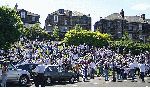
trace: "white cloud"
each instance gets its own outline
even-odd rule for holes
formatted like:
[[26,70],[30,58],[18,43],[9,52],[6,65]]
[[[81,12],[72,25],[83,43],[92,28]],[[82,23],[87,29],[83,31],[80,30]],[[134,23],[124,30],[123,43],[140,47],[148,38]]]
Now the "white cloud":
[[139,11],[142,11],[150,9],[150,4],[142,3],[138,3],[140,4],[136,4],[131,7],[131,9]]

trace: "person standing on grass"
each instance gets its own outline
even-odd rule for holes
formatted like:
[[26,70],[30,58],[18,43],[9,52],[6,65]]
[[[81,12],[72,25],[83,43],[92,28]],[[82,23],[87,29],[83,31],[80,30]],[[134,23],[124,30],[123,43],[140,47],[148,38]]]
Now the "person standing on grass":
[[90,64],[91,71],[90,74],[90,78],[93,79],[94,79],[94,77],[96,65],[93,60],[92,60]]
[[41,60],[38,66],[36,66],[35,71],[37,74],[37,76],[35,78],[34,83],[35,81],[35,86],[38,87],[39,87],[40,84],[42,86],[40,87],[45,87],[46,81],[45,77],[44,76],[45,66],[43,61]]
[[109,78],[108,80],[109,77],[108,76],[109,72],[108,74],[109,66],[109,65],[106,61],[104,64],[104,71],[105,77],[105,81],[109,81]]
[[123,79],[126,80],[127,80],[128,69],[129,69],[127,65],[125,65],[123,66],[124,70],[124,74]]
[[1,78],[2,76],[2,81],[1,85],[2,87],[6,87],[7,76],[8,68],[6,62],[3,64],[2,70],[2,74]]
[[119,61],[117,63],[117,67],[116,65],[117,69],[117,79],[120,80],[121,78],[121,65]]
[[131,61],[131,63],[129,65],[130,69],[130,73],[132,80],[133,82],[134,80],[135,74],[134,76],[135,67],[133,61]]
[[142,82],[146,82],[144,81],[145,73],[145,69],[146,67],[144,61],[140,61],[142,62],[139,64],[140,73],[140,77],[142,80]]

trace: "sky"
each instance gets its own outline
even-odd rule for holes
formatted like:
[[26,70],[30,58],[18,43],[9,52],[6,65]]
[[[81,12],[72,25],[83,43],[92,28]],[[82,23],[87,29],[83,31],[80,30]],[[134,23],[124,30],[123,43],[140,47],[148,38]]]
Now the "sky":
[[100,20],[100,17],[104,18],[105,17],[113,13],[120,13],[121,9],[124,9],[125,15],[126,16],[133,16],[137,15],[139,16],[142,14],[146,14],[146,19],[150,19],[150,0],[0,0],[0,6],[8,5],[8,6],[12,8],[14,7],[17,2],[18,6],[18,9],[24,9],[26,10],[40,15],[41,28],[42,27],[44,27],[45,20],[48,14],[49,14],[59,9],[64,9],[73,11],[77,11],[87,15],[88,15],[89,13],[92,18],[92,29],[94,28],[93,26],[95,22]]

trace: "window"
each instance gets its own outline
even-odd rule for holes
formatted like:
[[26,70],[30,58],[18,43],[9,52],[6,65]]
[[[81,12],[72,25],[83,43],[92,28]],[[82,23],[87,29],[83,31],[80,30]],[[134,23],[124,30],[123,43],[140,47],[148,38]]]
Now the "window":
[[67,25],[67,20],[65,20],[65,25]]
[[142,24],[139,24],[139,30],[142,30]]
[[143,36],[141,35],[139,35],[139,39],[143,40]]
[[64,32],[68,31],[67,30],[67,27],[65,27],[65,31]]
[[58,22],[58,16],[56,15],[54,15],[54,22]]
[[112,26],[111,25],[111,22],[108,22],[108,27]]
[[21,12],[21,18],[25,18],[25,12]]
[[129,38],[132,39],[132,34],[129,34]]
[[35,17],[32,17],[32,21],[35,21]]
[[129,30],[133,30],[132,24],[129,24]]
[[10,64],[8,66],[9,71],[10,70],[16,69]]
[[122,36],[122,33],[121,32],[117,32],[119,38],[123,37]]

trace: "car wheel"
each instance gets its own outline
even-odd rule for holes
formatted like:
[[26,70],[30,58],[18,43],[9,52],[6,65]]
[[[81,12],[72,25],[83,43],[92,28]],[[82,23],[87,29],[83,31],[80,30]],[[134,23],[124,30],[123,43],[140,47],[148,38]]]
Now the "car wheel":
[[75,79],[73,76],[72,76],[69,81],[70,83],[74,83]]
[[21,76],[19,80],[19,85],[23,86],[27,86],[27,85],[29,82],[29,78],[26,76]]
[[51,84],[52,82],[52,81],[51,77],[47,77],[47,81],[46,79],[47,84]]

